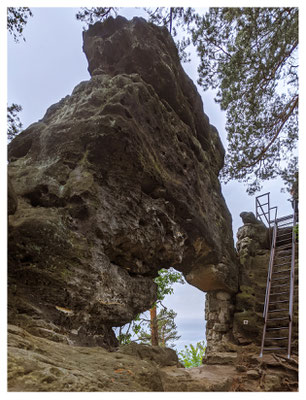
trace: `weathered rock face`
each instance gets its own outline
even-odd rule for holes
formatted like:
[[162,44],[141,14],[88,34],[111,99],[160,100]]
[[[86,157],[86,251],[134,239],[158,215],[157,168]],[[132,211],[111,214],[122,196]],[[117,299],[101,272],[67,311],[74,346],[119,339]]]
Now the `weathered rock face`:
[[265,225],[256,219],[253,213],[249,212],[242,212],[240,215],[244,223],[239,229],[237,235],[238,240],[237,245],[237,250],[239,258],[239,286],[236,294],[232,294],[224,291],[212,291],[206,294],[205,312],[206,326],[207,349],[204,362],[212,364],[236,364],[240,345],[255,343],[259,346],[262,332],[262,315],[266,283],[266,279],[270,253],[269,248],[269,239],[268,230]]
[[[167,131],[171,125],[176,134],[171,134],[168,143],[171,147],[167,152],[155,143],[150,146],[154,150],[154,164],[152,169],[152,160],[148,159],[150,166],[149,177],[142,190],[154,198],[162,198],[174,205],[176,217],[180,219],[180,225],[188,236],[187,244],[192,246],[185,247],[183,259],[178,268],[186,274],[189,282],[203,290],[209,290],[226,288],[235,291],[237,284],[235,264],[232,248],[231,219],[223,199],[220,195],[220,186],[217,177],[223,165],[224,150],[216,129],[209,123],[209,119],[203,112],[203,104],[194,84],[186,74],[179,61],[178,53],[171,36],[165,27],[161,28],[147,23],[141,18],[135,18],[130,22],[120,16],[115,20],[111,17],[103,24],[97,23],[83,34],[84,44],[83,48],[89,63],[88,69],[92,76],[103,74],[114,76],[125,74],[137,73],[148,87],[153,88],[159,100],[166,108],[167,112],[171,114],[170,121],[160,120],[153,107],[148,118],[143,118],[144,125],[149,125],[149,136],[155,131],[155,137],[169,137]],[[126,108],[130,106],[130,101],[119,96],[116,105],[124,113]],[[223,236],[222,227],[226,230]],[[180,123],[175,122],[178,118]]]
[[11,215],[15,213],[17,209],[18,205],[18,200],[12,184],[10,179],[8,179],[8,186],[7,190],[8,194],[8,215]]
[[217,290],[233,293],[237,290],[238,278],[233,245],[230,216],[221,193],[218,174],[223,162],[224,151],[217,133],[204,113],[200,96],[180,65],[176,48],[168,32],[138,18],[128,21],[120,17],[96,24],[84,34],[84,49],[88,58],[92,80],[78,84],[72,94],[49,108],[42,120],[30,126],[11,142],[9,148],[9,172],[18,200],[18,207],[9,218],[9,321],[35,335],[66,343],[112,347],[117,344],[111,327],[124,325],[137,314],[149,308],[156,298],[156,287],[152,279],[160,268],[172,266],[183,272],[189,282],[204,291]]
[[241,265],[240,272],[240,283],[239,292],[236,296],[235,312],[234,316],[233,327],[234,336],[240,344],[246,344],[255,343],[259,346],[261,343],[263,324],[263,320],[262,316],[265,298],[265,293],[270,254],[268,235],[268,229],[262,224],[246,222],[243,226],[238,229],[237,238],[237,248]]

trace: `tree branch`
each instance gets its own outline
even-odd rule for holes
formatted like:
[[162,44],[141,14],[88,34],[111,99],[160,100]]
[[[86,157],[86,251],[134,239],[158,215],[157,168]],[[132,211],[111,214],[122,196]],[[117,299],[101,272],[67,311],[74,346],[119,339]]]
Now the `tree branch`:
[[275,133],[271,140],[268,144],[260,153],[255,159],[252,163],[243,166],[243,168],[247,168],[252,167],[258,163],[263,157],[264,155],[271,146],[275,141],[279,135],[285,124],[298,104],[299,97],[297,96],[295,100],[290,108],[288,113],[287,114],[283,116],[281,125],[280,126]]

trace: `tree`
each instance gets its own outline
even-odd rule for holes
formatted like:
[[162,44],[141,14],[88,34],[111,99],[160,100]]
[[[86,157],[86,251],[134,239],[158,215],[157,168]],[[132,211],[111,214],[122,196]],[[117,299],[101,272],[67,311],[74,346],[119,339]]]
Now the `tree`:
[[226,129],[228,133],[228,147],[222,176],[226,182],[230,179],[246,182],[250,194],[260,188],[260,182],[283,174],[285,163],[291,167],[295,164],[294,151],[298,137],[298,8],[212,8],[204,17],[196,16],[194,20],[196,26],[191,29],[193,42],[196,46],[200,58],[199,73],[199,83],[205,88],[217,89],[216,100],[227,113]]
[[[174,343],[180,338],[177,331],[177,326],[174,321],[177,315],[173,310],[168,310],[164,308],[156,315],[157,327],[156,333],[158,338],[157,341],[159,346],[164,347],[174,347]],[[151,320],[143,319],[142,327],[138,335],[137,341],[143,344],[152,344],[152,337]]]
[[7,27],[9,34],[11,34],[16,42],[19,42],[19,38],[22,37],[25,42],[25,39],[23,35],[23,32],[24,28],[28,21],[27,21],[29,16],[33,16],[31,9],[27,7],[18,7],[16,8],[12,7],[8,7],[7,10]]
[[18,115],[17,114],[22,110],[21,106],[14,103],[11,104],[11,105],[7,107],[7,131],[8,139],[11,140],[17,135],[20,133],[22,127],[22,123],[21,123]]
[[[21,36],[25,42],[25,40],[23,33],[24,28],[27,23],[28,17],[33,15],[31,11],[28,7],[17,7],[19,8],[8,7],[7,12],[7,27],[8,31],[13,37],[15,42],[18,43]],[[13,103],[7,106],[7,131],[8,139],[11,140],[21,132],[22,124],[19,118],[18,114],[22,109],[21,105]]]
[[98,21],[102,21],[112,15],[112,14],[116,16],[118,8],[114,7],[96,7],[88,8],[84,7],[79,10],[76,15],[76,19],[86,23],[87,25],[92,24],[93,24]]
[[[164,301],[165,296],[173,293],[173,283],[179,283],[184,284],[185,282],[181,273],[173,270],[171,267],[169,270],[165,269],[158,270],[158,275],[154,280],[157,285],[157,301],[152,306],[150,310],[150,318],[145,318],[145,315],[138,314],[133,321],[128,324],[125,330],[120,326],[117,338],[120,344],[126,344],[131,342],[133,336],[136,337],[135,341],[139,340],[139,334],[143,335],[144,330],[144,326],[150,326],[150,334],[149,332],[150,341],[153,346],[157,346],[160,344],[159,323],[159,317],[157,311],[157,306],[160,305],[165,309],[167,308],[161,304],[163,299]],[[175,314],[173,317],[173,322],[176,315],[171,309],[169,315]]]
[[158,326],[157,311],[157,304],[162,302],[167,294],[173,294],[173,289],[172,285],[175,283],[179,283],[184,284],[185,282],[183,278],[181,273],[177,272],[170,268],[169,270],[165,269],[158,270],[158,277],[154,281],[157,285],[157,303],[154,304],[150,310],[150,316],[151,338],[151,342],[152,346],[158,346],[159,344]]
[[197,343],[194,347],[191,343],[188,347],[186,344],[184,350],[180,351],[178,355],[179,357],[179,361],[187,368],[200,366],[202,363],[203,357],[205,353],[206,349],[206,347],[204,341]]

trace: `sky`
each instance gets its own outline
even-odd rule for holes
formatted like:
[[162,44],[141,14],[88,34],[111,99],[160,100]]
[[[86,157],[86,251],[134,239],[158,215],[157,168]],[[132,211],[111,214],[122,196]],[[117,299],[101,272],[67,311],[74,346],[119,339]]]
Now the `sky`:
[[[7,69],[7,98],[8,104],[14,102],[23,106],[23,110],[20,116],[24,128],[43,117],[48,107],[57,102],[71,92],[79,82],[90,79],[87,69],[88,64],[85,55],[82,50],[82,23],[76,20],[75,15],[78,8],[37,8],[31,7],[34,17],[30,18],[24,32],[26,40],[16,44],[12,37],[8,36]],[[176,321],[181,339],[177,345],[177,349],[182,349],[184,345],[194,344],[205,339],[205,327],[204,314],[205,294],[199,290],[187,284],[183,285],[177,284],[174,287],[174,294],[165,299],[164,304],[178,313]],[[254,211],[255,198],[247,195],[245,187],[240,183],[232,182],[222,186],[222,191],[233,220],[233,233],[235,238],[238,228],[243,224],[239,215],[243,211]],[[213,125],[217,128],[223,143],[226,147],[225,113],[221,111],[219,105],[214,102],[214,93],[210,91],[205,92],[199,87],[197,88],[203,99],[204,110]],[[280,216],[292,213],[291,204],[287,200],[289,195],[280,193],[281,180],[274,180],[265,184],[261,194],[269,191],[272,205],[278,205]],[[198,60],[193,50],[192,63],[182,65],[196,85]],[[138,15],[143,15],[143,11],[130,8],[122,10],[118,13],[129,19]]]

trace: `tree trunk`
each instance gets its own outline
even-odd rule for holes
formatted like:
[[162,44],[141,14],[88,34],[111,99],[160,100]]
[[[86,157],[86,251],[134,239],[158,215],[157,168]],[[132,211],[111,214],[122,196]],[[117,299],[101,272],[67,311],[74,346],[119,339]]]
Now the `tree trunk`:
[[158,332],[157,317],[156,306],[155,306],[150,309],[150,318],[151,336],[151,342],[152,346],[157,346],[159,345],[158,340]]

